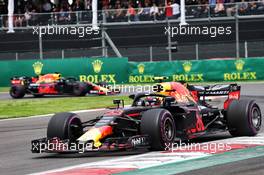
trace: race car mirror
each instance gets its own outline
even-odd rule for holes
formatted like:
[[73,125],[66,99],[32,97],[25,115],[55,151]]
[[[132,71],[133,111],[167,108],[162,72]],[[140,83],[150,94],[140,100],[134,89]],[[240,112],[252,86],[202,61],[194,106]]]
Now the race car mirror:
[[167,80],[168,78],[169,77],[165,77],[161,76],[162,77],[154,77],[153,80],[159,82],[157,83],[162,83],[164,81],[162,80]]
[[114,101],[113,99],[113,104],[116,104],[117,106],[117,108],[119,108],[122,101],[122,105],[124,108],[124,100],[116,99]]
[[166,106],[170,106],[172,102],[176,101],[175,100],[175,98],[173,97],[165,97],[164,100],[164,105]]
[[129,94],[129,98],[134,100],[135,96],[135,94],[131,94],[130,96]]

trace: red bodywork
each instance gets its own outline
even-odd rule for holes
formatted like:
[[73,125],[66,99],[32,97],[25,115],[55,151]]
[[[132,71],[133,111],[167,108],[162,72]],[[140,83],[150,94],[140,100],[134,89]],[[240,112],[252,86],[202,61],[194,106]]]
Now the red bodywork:
[[[81,83],[76,80],[72,80],[71,78],[62,78],[60,73],[52,73],[48,74],[47,74],[36,77],[13,77],[11,80],[11,86],[17,86],[21,85],[24,86],[27,91],[27,93],[32,94],[45,95],[68,94],[72,94],[73,92],[73,86],[76,86],[77,83]],[[101,85],[97,84],[99,85],[89,82],[82,82],[87,85],[85,90],[87,90],[87,93],[91,94],[104,95],[112,95],[120,93],[120,91],[109,89],[105,82],[105,87]]]
[[240,98],[240,90],[237,91],[231,92],[230,92],[227,99],[224,103],[224,109],[227,110],[228,108],[228,107],[232,101],[233,100],[239,100]]
[[58,94],[58,92],[55,87],[56,85],[55,83],[51,83],[49,84],[39,84],[38,91],[40,94]]
[[[205,99],[200,100],[199,90],[190,90],[186,87],[189,85],[176,82],[165,82],[163,83],[159,83],[160,86],[162,86],[163,90],[158,93],[165,95],[175,97],[176,101],[179,103],[187,103],[185,104],[194,103],[198,105],[198,106],[203,105],[201,106],[205,106],[209,105],[203,100]],[[187,131],[190,135],[191,134],[199,132],[206,130],[205,126],[203,122],[202,117],[200,113],[200,109],[198,108],[189,108],[190,112],[192,112],[192,111],[196,113],[196,122],[195,126]],[[223,105],[223,110],[227,110],[229,105],[234,99],[238,100],[240,97],[240,88],[239,88],[235,90],[228,91],[228,94],[224,94],[224,96],[228,96]],[[216,96],[221,96],[221,94],[219,95],[213,95]],[[209,96],[211,95],[206,95]]]

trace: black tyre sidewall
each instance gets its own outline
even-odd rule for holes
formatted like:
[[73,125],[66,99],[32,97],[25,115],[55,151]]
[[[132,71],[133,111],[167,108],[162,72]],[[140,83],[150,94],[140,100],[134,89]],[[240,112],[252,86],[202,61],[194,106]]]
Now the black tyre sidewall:
[[[176,131],[174,120],[170,112],[164,109],[153,109],[148,111],[144,112],[141,120],[141,134],[145,134],[150,136],[151,144],[151,150],[163,150],[168,146],[173,143]],[[173,132],[172,136],[170,140],[165,136],[165,131],[164,127],[166,119],[172,122]]]
[[[25,95],[26,91],[24,86],[20,85],[14,85],[16,86],[11,86],[9,93],[12,98],[23,98]],[[15,92],[17,93],[14,93]]]
[[47,138],[50,139],[56,137],[62,140],[67,139],[73,141],[78,138],[75,138],[73,137],[70,132],[70,124],[73,122],[79,123],[81,126],[81,121],[78,115],[73,113],[57,113],[59,114],[55,114],[50,120],[48,124],[47,131]]
[[242,100],[233,100],[229,106],[227,112],[227,124],[230,134],[234,136],[253,136],[257,134],[260,129],[260,126],[259,128],[255,128],[253,125],[252,120],[252,111],[255,107],[257,109],[261,112],[259,106],[256,104],[254,100],[248,100],[244,99]]

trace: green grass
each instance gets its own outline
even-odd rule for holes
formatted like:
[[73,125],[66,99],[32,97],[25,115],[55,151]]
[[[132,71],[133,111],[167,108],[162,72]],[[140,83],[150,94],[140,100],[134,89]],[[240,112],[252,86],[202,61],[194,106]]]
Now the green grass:
[[60,112],[64,112],[76,110],[81,110],[98,108],[102,108],[114,106],[112,102],[114,98],[115,99],[121,99],[125,100],[125,105],[131,104],[131,100],[127,97],[123,96],[94,96],[90,97],[78,97],[70,98],[72,97],[62,98],[53,98],[25,99],[13,100],[15,99],[5,100],[0,100],[0,119],[9,118],[23,117],[35,115],[47,114]]
[[11,87],[0,87],[0,92],[8,92],[10,88]]

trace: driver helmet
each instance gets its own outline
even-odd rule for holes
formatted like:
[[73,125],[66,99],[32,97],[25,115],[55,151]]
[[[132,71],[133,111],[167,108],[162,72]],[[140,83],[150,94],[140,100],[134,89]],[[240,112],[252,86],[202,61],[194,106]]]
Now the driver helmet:
[[161,102],[160,98],[156,97],[146,97],[145,101],[145,105],[148,106],[157,106],[161,104]]

